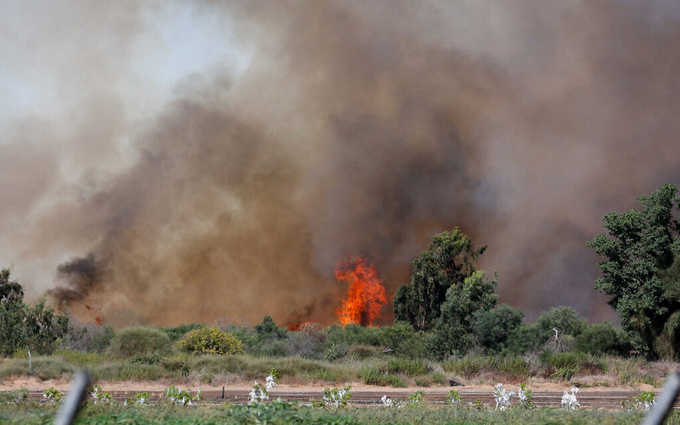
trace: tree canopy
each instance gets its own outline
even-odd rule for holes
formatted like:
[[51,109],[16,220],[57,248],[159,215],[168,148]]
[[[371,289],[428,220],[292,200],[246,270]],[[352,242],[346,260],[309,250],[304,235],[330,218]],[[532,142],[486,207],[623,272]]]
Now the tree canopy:
[[585,244],[607,259],[598,264],[604,275],[595,281],[595,288],[610,296],[609,304],[619,313],[622,327],[636,336],[636,347],[648,355],[678,358],[680,353],[680,254],[680,242],[678,235],[680,224],[673,212],[680,209],[680,199],[677,195],[677,186],[667,183],[646,197],[638,197],[643,206],[641,210],[633,210],[619,214],[614,212],[605,215],[603,221],[609,235],[600,234]]
[[447,297],[447,291],[454,286],[461,286],[465,279],[471,276],[475,270],[474,261],[485,251],[486,246],[476,248],[473,244],[471,239],[457,228],[434,236],[429,246],[413,263],[414,270],[410,283],[399,287],[394,297],[395,319],[408,322],[417,330],[426,330],[432,327],[441,314],[441,308]]

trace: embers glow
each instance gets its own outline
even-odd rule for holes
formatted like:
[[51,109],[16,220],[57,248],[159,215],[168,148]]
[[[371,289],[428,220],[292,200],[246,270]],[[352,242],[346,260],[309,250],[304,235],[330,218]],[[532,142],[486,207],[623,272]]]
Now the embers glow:
[[347,282],[349,286],[346,296],[342,301],[342,306],[334,310],[343,326],[352,323],[368,326],[372,324],[373,320],[378,317],[380,310],[387,302],[386,292],[376,267],[368,262],[366,258],[360,257],[353,260],[345,260],[335,269],[335,275],[338,280]]

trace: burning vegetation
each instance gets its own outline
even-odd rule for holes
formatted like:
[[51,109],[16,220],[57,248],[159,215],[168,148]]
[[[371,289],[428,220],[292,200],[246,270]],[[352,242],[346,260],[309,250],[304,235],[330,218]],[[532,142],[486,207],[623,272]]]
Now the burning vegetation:
[[349,286],[345,298],[341,299],[342,306],[334,310],[343,326],[352,323],[368,326],[378,317],[381,309],[387,302],[387,298],[385,288],[376,267],[363,257],[359,257],[352,260],[345,260],[335,269],[335,275],[338,280],[347,282]]

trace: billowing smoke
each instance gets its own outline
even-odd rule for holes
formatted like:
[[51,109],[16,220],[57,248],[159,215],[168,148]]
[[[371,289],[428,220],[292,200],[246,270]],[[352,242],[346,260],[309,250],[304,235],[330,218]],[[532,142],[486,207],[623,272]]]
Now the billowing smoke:
[[333,270],[340,258],[363,255],[378,267],[390,294],[409,279],[411,262],[435,233],[458,226],[478,244],[489,244],[480,266],[499,273],[501,301],[524,308],[530,318],[553,305],[571,305],[594,320],[614,318],[604,299],[593,290],[597,257],[583,245],[600,231],[603,213],[635,207],[634,199],[666,182],[678,183],[680,108],[679,8],[668,1],[641,6],[626,1],[566,2],[500,1],[271,2],[135,3],[113,7],[67,2],[51,14],[3,6],[0,23],[9,29],[0,46],[10,54],[1,72],[17,79],[0,87],[4,95],[0,148],[0,261],[14,263],[19,276],[37,296],[43,288],[59,303],[83,315],[85,304],[95,306],[107,322],[120,324],[207,321],[220,317],[258,321],[267,313],[280,322],[331,321],[345,287],[334,280]]

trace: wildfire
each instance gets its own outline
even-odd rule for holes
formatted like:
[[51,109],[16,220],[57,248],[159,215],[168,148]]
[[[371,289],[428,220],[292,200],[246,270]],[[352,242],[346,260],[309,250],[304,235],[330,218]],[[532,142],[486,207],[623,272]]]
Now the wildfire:
[[335,276],[340,281],[346,281],[349,285],[346,297],[342,300],[342,306],[334,310],[343,326],[352,323],[370,326],[373,320],[378,317],[380,309],[387,303],[386,291],[376,267],[368,262],[366,258],[359,257],[355,259],[343,261],[335,270]]

